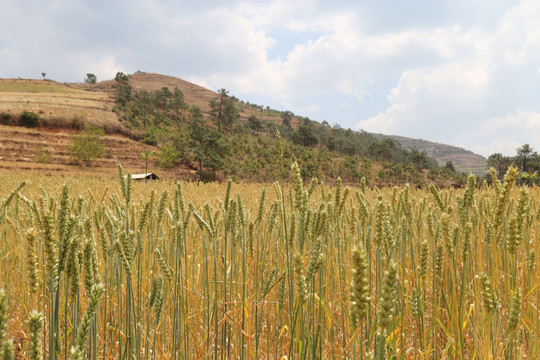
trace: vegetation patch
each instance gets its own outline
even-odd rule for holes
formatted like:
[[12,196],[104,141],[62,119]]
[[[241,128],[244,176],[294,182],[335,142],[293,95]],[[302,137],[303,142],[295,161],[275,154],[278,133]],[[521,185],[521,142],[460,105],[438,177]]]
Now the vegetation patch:
[[54,93],[83,93],[83,91],[55,84],[35,84],[17,83],[13,83],[6,81],[0,81],[0,92],[35,92]]
[[101,138],[104,134],[103,130],[99,128],[88,126],[83,134],[74,136],[67,147],[69,153],[73,162],[77,164],[82,164],[91,165],[105,154],[105,146],[101,140]]
[[36,127],[40,124],[40,119],[38,114],[30,111],[24,111],[20,117],[19,121],[20,125],[28,127]]
[[[358,132],[325,122],[319,123],[308,118],[296,115],[289,111],[279,111],[253,104],[243,103],[224,89],[220,89],[205,107],[190,106],[185,102],[183,92],[177,88],[171,89],[165,86],[152,91],[135,89],[131,80],[136,76],[139,82],[144,74],[129,75],[119,72],[115,78],[114,91],[117,111],[125,127],[144,134],[141,142],[161,148],[160,154],[156,157],[157,165],[167,167],[182,163],[196,168],[201,180],[217,180],[229,177],[245,178],[254,181],[272,181],[280,171],[276,165],[278,154],[276,147],[279,135],[282,145],[284,166],[297,162],[303,170],[301,174],[306,181],[312,178],[333,182],[337,175],[347,182],[358,182],[362,176],[370,182],[377,182],[392,185],[408,181],[415,186],[424,186],[428,177],[459,184],[465,184],[466,175],[447,170],[441,177],[442,170],[434,159],[422,151],[404,149],[398,142],[392,139],[379,139],[366,132]],[[385,169],[379,174],[370,166],[363,166],[373,161],[385,163]]]

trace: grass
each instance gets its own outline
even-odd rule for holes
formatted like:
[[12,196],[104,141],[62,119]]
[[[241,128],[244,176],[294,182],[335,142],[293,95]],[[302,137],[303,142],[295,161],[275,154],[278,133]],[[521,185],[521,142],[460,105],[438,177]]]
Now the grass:
[[74,89],[56,84],[43,84],[23,83],[17,82],[13,83],[4,81],[0,81],[0,92],[21,92],[44,93],[84,93],[84,91]]
[[[225,359],[357,359],[415,358],[498,359],[538,358],[540,351],[537,265],[540,193],[537,188],[515,188],[515,169],[510,169],[504,183],[478,184],[472,175],[465,190],[414,190],[407,186],[379,189],[342,187],[340,180],[335,187],[302,182],[297,165],[292,167],[292,183],[257,184],[133,183],[120,172],[117,179],[78,177],[60,179],[9,173],[0,185],[0,286],[5,289],[7,329],[0,339],[18,338],[29,332],[25,320],[32,317],[33,334],[39,323],[34,308],[43,314],[43,352],[48,358]],[[20,354],[26,356],[37,353],[35,334],[30,341],[23,340]]]

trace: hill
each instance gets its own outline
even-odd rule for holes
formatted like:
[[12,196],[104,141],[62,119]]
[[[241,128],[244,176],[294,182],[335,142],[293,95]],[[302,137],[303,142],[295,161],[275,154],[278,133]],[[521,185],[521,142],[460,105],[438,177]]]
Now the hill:
[[462,148],[441,143],[395,135],[372,134],[379,139],[391,139],[396,141],[405,149],[414,149],[421,152],[426,152],[427,155],[436,159],[439,166],[444,166],[448,161],[452,162],[457,171],[469,174],[472,173],[478,176],[484,176],[487,172],[487,160],[482,156]]
[[[83,132],[86,125],[97,126],[105,130],[106,156],[94,163],[95,171],[113,171],[117,161],[122,161],[125,167],[140,172],[140,150],[154,151],[155,155],[151,165],[162,167],[176,178],[202,179],[206,180],[233,177],[254,181],[274,181],[279,170],[279,156],[276,131],[281,134],[284,165],[288,167],[293,160],[299,163],[305,180],[315,177],[332,182],[338,176],[347,182],[358,182],[362,176],[373,184],[386,185],[408,182],[419,185],[431,182],[450,185],[464,182],[464,176],[440,171],[431,157],[416,157],[409,150],[407,143],[391,145],[371,134],[329,126],[292,113],[241,101],[223,89],[217,93],[184,80],[164,75],[138,72],[130,75],[119,73],[115,79],[92,84],[62,84],[49,80],[0,79],[0,137],[2,141],[0,167],[9,168],[21,167],[63,171],[80,169],[69,156],[67,146],[74,136]],[[21,128],[21,116],[25,112],[39,114],[39,128]],[[466,169],[453,151],[437,154],[440,164],[448,154],[458,169]]]
[[[129,76],[129,82],[134,93],[142,91],[153,92],[161,90],[165,87],[171,90],[176,88],[182,91],[186,105],[199,107],[203,113],[208,114],[210,111],[209,103],[219,95],[217,93],[204,87],[176,77],[154,73],[137,72]],[[280,111],[268,109],[258,105],[246,103],[232,96],[236,101],[239,108],[239,116],[241,120],[246,121],[252,115],[258,115],[262,120],[276,123],[281,123]],[[114,99],[114,93],[116,84],[115,80],[107,80],[92,85],[81,83],[74,83],[66,84],[71,88],[87,91],[100,91],[109,95],[109,97]],[[292,125],[296,124],[294,119]]]
[[[130,75],[129,81],[134,92],[145,91],[151,92],[160,90],[164,87],[171,89],[177,88],[183,92],[185,101],[191,105],[200,107],[205,112],[209,110],[208,105],[209,101],[216,97],[216,93],[208,89],[184,80],[174,77],[160,74],[139,72]],[[92,85],[81,83],[71,83],[67,85],[71,88],[87,91],[99,91],[107,94],[114,102],[114,93],[116,84],[115,80],[106,80]]]

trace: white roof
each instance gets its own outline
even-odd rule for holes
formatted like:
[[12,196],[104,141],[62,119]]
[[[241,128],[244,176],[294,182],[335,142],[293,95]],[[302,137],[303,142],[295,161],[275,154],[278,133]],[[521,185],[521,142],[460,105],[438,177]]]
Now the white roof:
[[[156,177],[158,176],[151,172],[149,173],[135,174],[131,174],[131,178],[134,179],[144,179],[150,176],[155,175]],[[127,175],[126,176],[127,178]]]

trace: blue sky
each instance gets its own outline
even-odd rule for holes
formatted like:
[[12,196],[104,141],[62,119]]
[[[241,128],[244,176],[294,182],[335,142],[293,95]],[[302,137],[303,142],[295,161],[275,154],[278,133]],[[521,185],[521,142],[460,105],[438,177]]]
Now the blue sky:
[[92,0],[1,0],[0,5],[0,77],[40,78],[42,72],[46,72],[48,78],[63,82],[82,81],[87,72],[95,73],[99,80],[112,79],[117,71],[129,73],[139,70],[176,76],[215,90],[225,88],[241,99],[353,129],[414,137],[461,146],[486,156],[496,152],[512,155],[517,147],[527,143],[540,152],[540,1],[469,0],[439,1],[425,0],[397,1],[260,1]]

